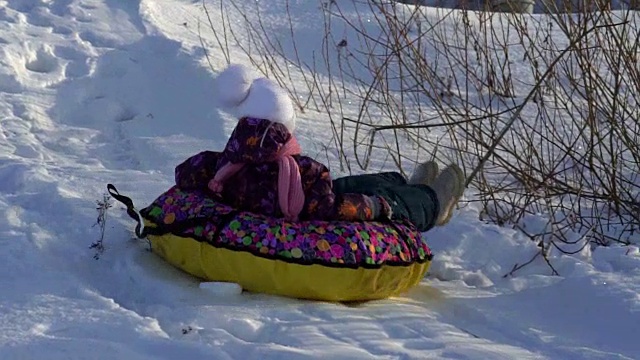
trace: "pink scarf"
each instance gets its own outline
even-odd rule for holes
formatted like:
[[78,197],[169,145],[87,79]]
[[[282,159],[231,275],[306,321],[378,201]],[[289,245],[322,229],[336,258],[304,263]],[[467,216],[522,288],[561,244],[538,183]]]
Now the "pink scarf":
[[[284,144],[277,154],[274,156],[273,161],[277,161],[279,167],[278,182],[278,188],[279,206],[286,220],[291,221],[297,221],[299,215],[303,208],[305,199],[301,181],[301,177],[299,167],[292,155],[297,155],[301,153],[301,147],[293,135],[288,142]],[[223,183],[244,167],[245,163],[227,163],[218,170],[213,178],[208,184],[209,189],[215,193],[221,194],[223,187]]]

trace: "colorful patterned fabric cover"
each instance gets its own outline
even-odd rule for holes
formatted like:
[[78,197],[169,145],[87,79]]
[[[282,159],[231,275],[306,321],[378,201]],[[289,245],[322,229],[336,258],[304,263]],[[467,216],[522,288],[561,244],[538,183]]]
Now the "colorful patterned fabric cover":
[[238,211],[228,206],[215,201],[198,191],[183,191],[176,187],[172,187],[141,212],[144,217],[156,225],[155,232],[168,233],[205,242],[215,247],[221,247],[238,251],[246,251],[261,257],[300,264],[317,264],[328,266],[356,268],[377,268],[383,265],[396,265],[403,266],[430,261],[432,256],[430,250],[418,231],[409,223],[351,222],[335,221],[331,222],[317,221],[307,221],[294,223],[246,212]]

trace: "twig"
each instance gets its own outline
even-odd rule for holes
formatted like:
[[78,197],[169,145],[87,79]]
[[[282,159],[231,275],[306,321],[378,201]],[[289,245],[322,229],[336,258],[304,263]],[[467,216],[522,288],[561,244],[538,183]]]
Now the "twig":
[[100,235],[97,241],[91,244],[90,249],[95,249],[94,259],[98,260],[103,253],[105,249],[104,244],[104,239],[107,217],[108,209],[112,207],[111,198],[108,194],[103,194],[103,199],[96,201],[97,206],[96,208],[98,215],[93,227],[98,226],[100,227]]
[[556,64],[580,41],[589,34],[597,29],[605,27],[613,27],[628,23],[626,22],[609,25],[597,25],[588,29],[570,42],[570,43],[551,63],[543,74],[538,80],[518,107],[507,122],[507,123],[496,137],[493,144],[489,148],[478,164],[467,178],[464,186],[469,186],[469,185],[473,179],[482,168],[491,155],[492,155],[504,136],[518,118],[524,107],[534,96],[537,93],[538,89],[545,80],[552,72]]
[[510,276],[513,276],[515,272],[519,270],[532,263],[535,259],[541,255],[542,255],[542,251],[537,251],[532,258],[528,261],[522,264],[517,264],[519,263],[514,264],[514,265],[510,272],[503,275],[503,278],[506,278]]

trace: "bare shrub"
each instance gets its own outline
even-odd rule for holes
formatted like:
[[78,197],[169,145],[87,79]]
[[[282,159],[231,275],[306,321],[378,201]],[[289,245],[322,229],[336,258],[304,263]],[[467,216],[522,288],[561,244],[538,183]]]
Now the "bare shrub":
[[103,253],[105,249],[104,244],[104,238],[106,227],[107,215],[108,211],[113,205],[111,198],[108,194],[103,194],[102,200],[96,200],[96,210],[98,214],[95,222],[93,226],[98,226],[100,231],[98,239],[90,245],[90,249],[95,249],[94,259],[98,260]]
[[[371,169],[373,159],[384,155],[404,174],[416,162],[431,156],[442,162],[454,161],[463,165],[468,175],[467,185],[476,190],[466,201],[481,203],[482,219],[518,228],[540,244],[546,255],[551,249],[572,254],[588,246],[638,241],[637,230],[640,223],[639,124],[640,69],[638,65],[639,35],[635,11],[608,11],[540,16],[429,9],[383,1],[321,2],[318,10],[324,24],[324,34],[318,34],[319,45],[311,51],[296,34],[299,24],[292,18],[288,4],[285,10],[289,32],[275,32],[260,21],[260,4],[238,5],[232,1],[221,1],[221,18],[209,23],[229,62],[231,52],[240,50],[254,64],[288,90],[301,111],[323,112],[334,129],[331,140],[337,149],[341,169],[356,171]],[[542,225],[526,220],[542,216],[549,220]],[[603,8],[596,0],[585,8]]]

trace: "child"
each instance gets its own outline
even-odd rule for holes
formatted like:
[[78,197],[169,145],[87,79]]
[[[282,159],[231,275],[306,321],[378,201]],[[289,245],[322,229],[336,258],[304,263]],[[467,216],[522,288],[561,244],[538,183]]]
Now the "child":
[[288,221],[311,220],[330,220],[363,221],[408,219],[421,231],[447,223],[464,189],[464,175],[458,166],[452,164],[439,174],[436,162],[429,162],[419,165],[409,181],[396,172],[350,176],[332,181],[329,171],[324,165],[308,157],[300,155],[301,149],[293,134],[295,127],[295,114],[291,99],[276,83],[266,78],[260,78],[244,65],[231,65],[217,76],[215,83],[220,105],[240,119],[222,152],[205,151],[190,158],[176,168],[176,185],[183,189],[200,189],[220,198],[222,202],[238,209],[275,217],[283,217]]

